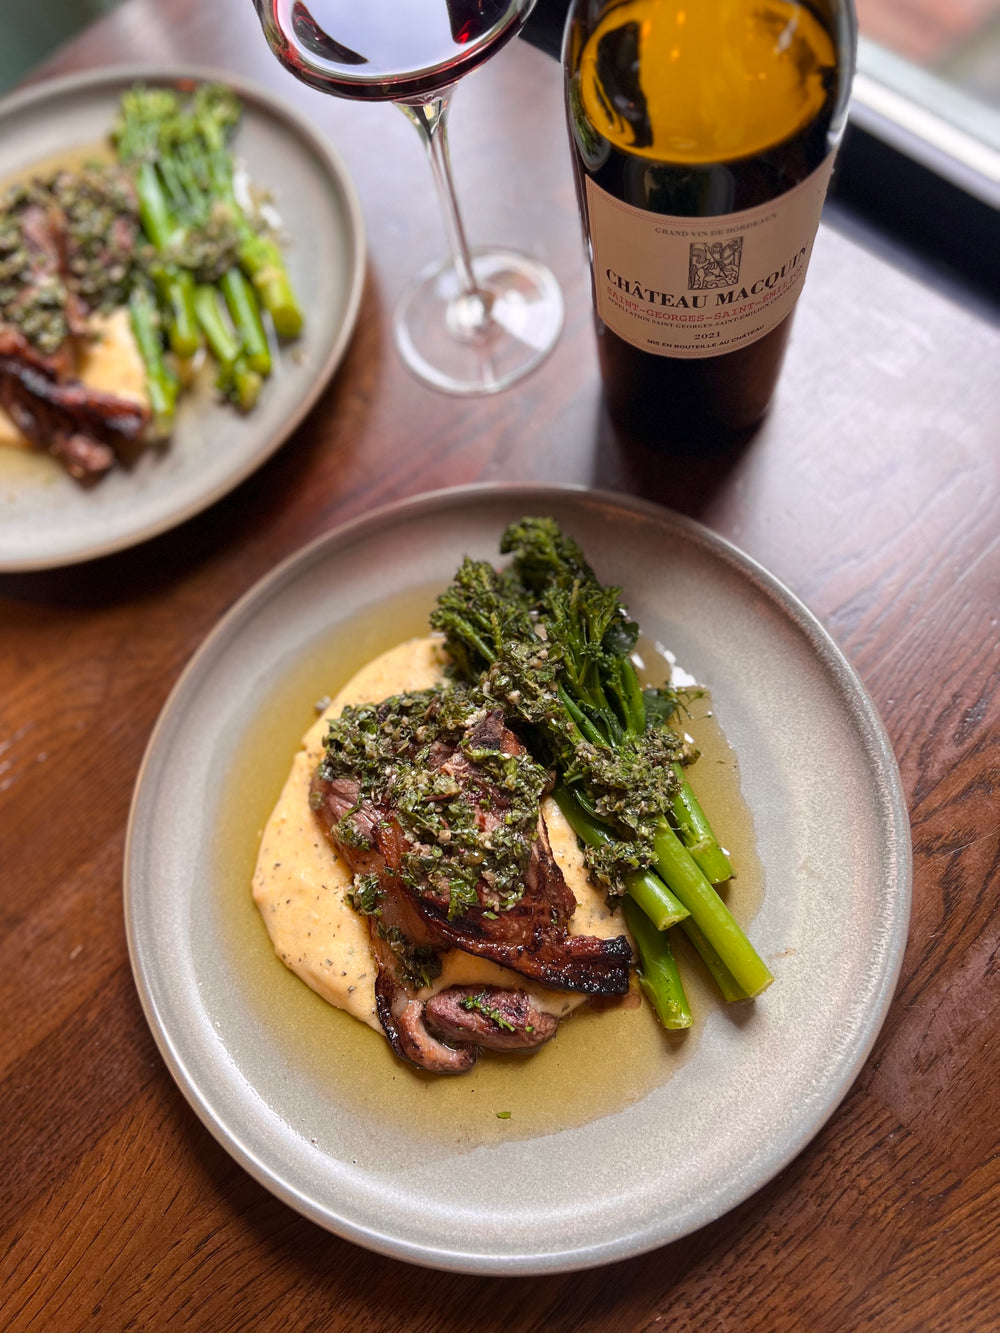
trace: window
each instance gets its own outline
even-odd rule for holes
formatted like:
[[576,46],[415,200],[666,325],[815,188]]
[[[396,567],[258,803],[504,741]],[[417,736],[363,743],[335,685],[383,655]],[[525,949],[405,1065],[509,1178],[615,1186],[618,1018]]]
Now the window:
[[858,69],[854,92],[853,121],[995,207],[1000,203],[1000,0],[856,0],[860,30]]

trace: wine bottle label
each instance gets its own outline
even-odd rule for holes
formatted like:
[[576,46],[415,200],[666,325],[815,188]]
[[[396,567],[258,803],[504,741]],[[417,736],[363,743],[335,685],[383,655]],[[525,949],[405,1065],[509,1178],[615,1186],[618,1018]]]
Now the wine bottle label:
[[633,346],[657,355],[694,359],[734,351],[767,334],[791,312],[801,290],[833,164],[834,153],[796,187],[763,206],[727,215],[692,218],[653,213],[627,204],[585,178],[597,312],[607,327]]

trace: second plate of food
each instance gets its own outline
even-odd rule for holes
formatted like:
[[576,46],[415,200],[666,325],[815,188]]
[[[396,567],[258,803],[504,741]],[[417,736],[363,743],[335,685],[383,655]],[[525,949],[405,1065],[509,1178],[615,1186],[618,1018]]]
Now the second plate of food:
[[354,187],[336,150],[301,116],[263,88],[225,71],[137,66],[80,74],[28,89],[0,101],[0,187],[26,181],[109,154],[109,137],[122,94],[137,85],[189,91],[201,83],[221,82],[234,90],[243,111],[231,145],[238,172],[245,175],[254,198],[266,200],[304,317],[302,334],[293,341],[273,344],[273,366],[254,407],[245,413],[219,398],[210,372],[200,373],[190,391],[182,394],[169,438],[162,445],[147,445],[128,465],[116,465],[99,480],[80,484],[46,451],[3,444],[4,430],[0,430],[0,571],[31,570],[75,563],[126,548],[176,525],[218,500],[270,457],[303,419],[340,363],[356,322],[365,270],[365,244],[361,213]]
[[[301,550],[252,590],[220,623],[179,680],[152,737],[135,792],[126,853],[126,917],[136,984],[163,1056],[194,1109],[236,1160],[284,1201],[319,1224],[374,1250],[426,1266],[477,1273],[543,1273],[613,1261],[665,1244],[716,1218],[766,1183],[806,1145],[838,1105],[871,1049],[892,996],[906,938],[910,882],[909,830],[896,764],[877,714],[851,667],[812,615],[763,568],[699,525],[638,500],[568,488],[474,487],[415,498],[342,527]],[[693,705],[689,726],[702,752],[693,770],[696,789],[738,869],[727,900],[775,978],[758,1000],[725,1005],[682,942],[677,950],[695,1021],[685,1032],[667,1033],[645,1005],[580,1010],[535,1054],[486,1055],[470,1073],[442,1079],[401,1063],[378,1033],[325,1002],[277,958],[250,891],[261,833],[317,706],[378,652],[426,632],[428,614],[465,555],[496,562],[503,528],[523,515],[550,516],[581,544],[601,581],[619,585],[642,634],[638,649],[652,677],[676,664],[711,691]]]

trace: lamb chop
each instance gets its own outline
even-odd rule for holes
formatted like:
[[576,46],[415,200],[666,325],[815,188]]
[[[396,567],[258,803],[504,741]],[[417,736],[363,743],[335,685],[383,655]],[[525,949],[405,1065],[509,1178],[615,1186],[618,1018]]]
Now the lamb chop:
[[312,778],[310,802],[324,832],[355,874],[354,905],[367,916],[378,970],[376,998],[380,1021],[396,1053],[426,1069],[459,1073],[473,1064],[478,1046],[521,1050],[550,1038],[556,1020],[539,1012],[522,989],[452,987],[423,1003],[416,994],[436,976],[438,952],[452,948],[490,960],[548,987],[594,995],[621,995],[628,990],[632,950],[625,936],[606,939],[568,933],[576,901],[552,853],[538,802],[548,779],[495,708],[487,708],[474,690],[458,688],[399,696],[378,705],[348,710],[330,728],[325,756]]
[[16,329],[0,324],[0,404],[23,435],[61,460],[72,475],[79,479],[100,476],[114,464],[118,445],[139,439],[148,424],[150,414],[146,405],[93,389],[75,380],[56,379],[45,357],[38,354]]
[[60,173],[50,182],[11,187],[0,203],[0,403],[24,436],[60,459],[75,478],[96,478],[111,468],[121,444],[138,440],[150,422],[146,406],[83,386],[75,376],[80,345],[90,336],[89,315],[104,304],[120,304],[138,235],[138,216],[130,187],[119,172],[86,170]]

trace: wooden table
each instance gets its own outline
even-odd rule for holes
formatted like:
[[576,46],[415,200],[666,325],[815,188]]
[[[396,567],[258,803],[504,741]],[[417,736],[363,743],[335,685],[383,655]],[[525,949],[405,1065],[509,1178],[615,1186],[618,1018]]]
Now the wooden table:
[[[361,320],[345,363],[315,410],[275,458],[213,509],[140,548],[72,569],[0,578],[0,862],[3,882],[0,1221],[4,1272],[0,1324],[13,1330],[268,1329],[544,1331],[691,1329],[988,1330],[1000,1324],[997,1006],[1000,741],[1000,336],[988,320],[893,267],[891,243],[874,246],[836,217],[821,230],[774,413],[739,454],[701,465],[640,456],[620,445],[602,415],[588,293],[562,119],[559,70],[544,54],[517,42],[460,89],[453,115],[453,160],[472,238],[516,243],[549,261],[567,293],[567,324],[560,346],[538,373],[494,400],[458,401],[423,390],[402,368],[390,343],[389,312],[406,278],[443,248],[439,220],[416,136],[393,108],[325,100],[286,77],[265,48],[246,0],[131,0],[64,50],[42,75],[140,59],[215,64],[252,76],[306,110],[338,145],[359,188],[369,234],[370,267]],[[167,1072],[141,1014],[127,958],[121,907],[122,842],[136,772],[156,716],[186,660],[233,600],[304,541],[374,506],[441,486],[491,480],[568,481],[640,494],[696,517],[764,563],[813,608],[861,674],[882,715],[899,760],[912,817],[916,877],[910,941],[895,1001],[869,1063],[825,1129],[775,1180],[733,1212],[669,1248],[601,1270],[540,1278],[480,1279],[412,1269],[329,1235],[278,1202],[236,1165],[197,1120]]]

